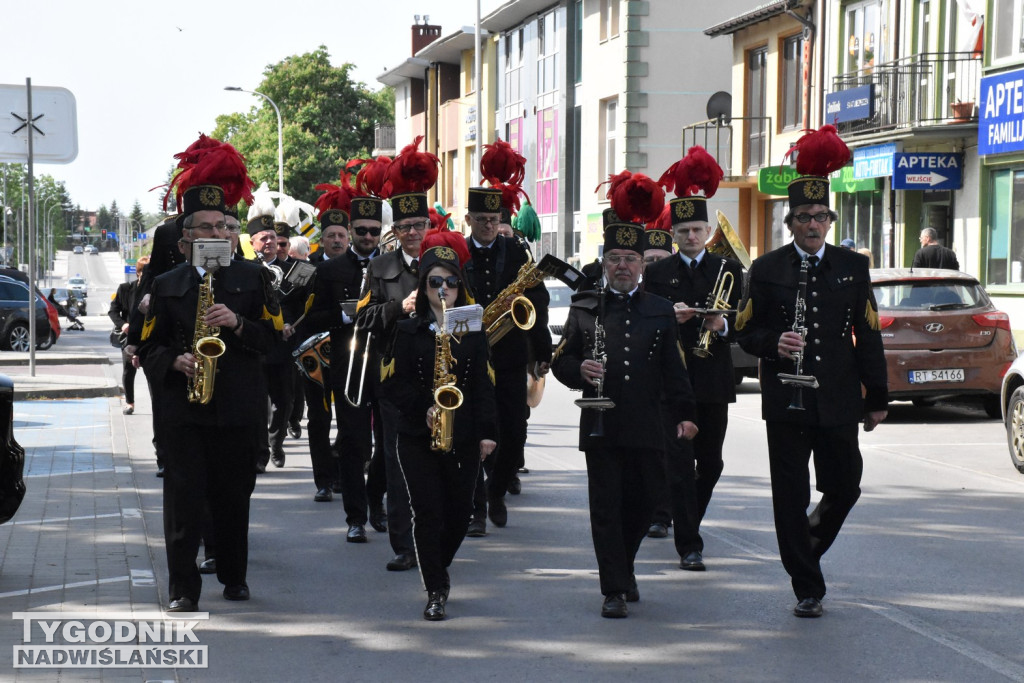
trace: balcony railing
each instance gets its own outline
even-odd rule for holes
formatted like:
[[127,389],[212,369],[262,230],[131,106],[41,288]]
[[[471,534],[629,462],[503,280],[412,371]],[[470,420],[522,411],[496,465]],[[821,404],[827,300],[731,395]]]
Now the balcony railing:
[[[701,145],[718,163],[727,177],[746,174],[751,171],[771,164],[772,117],[732,117],[730,121],[720,117],[691,124],[683,128],[682,154],[693,145]],[[734,132],[745,145],[743,158],[746,168],[739,173],[734,172],[733,160]]]
[[977,121],[977,107],[981,70],[981,58],[969,52],[952,52],[948,53],[922,53],[840,75],[833,79],[833,93],[870,84],[874,84],[874,113],[872,118],[836,124],[840,134],[862,134],[918,127]]
[[392,125],[375,125],[374,138],[375,141],[373,155],[375,156],[383,154],[393,156],[395,152],[395,127]]

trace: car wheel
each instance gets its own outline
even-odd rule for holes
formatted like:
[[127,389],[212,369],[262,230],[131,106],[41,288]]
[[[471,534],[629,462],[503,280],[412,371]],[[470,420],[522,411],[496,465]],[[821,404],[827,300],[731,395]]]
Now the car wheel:
[[25,323],[17,322],[9,328],[4,340],[6,347],[13,351],[22,352],[29,352],[29,328]]
[[47,336],[46,340],[37,345],[37,350],[46,350],[52,347],[55,341],[54,335],[52,328]]
[[1011,396],[1007,411],[1006,424],[1007,440],[1012,462],[1018,471],[1024,473],[1024,387],[1018,387]]
[[989,418],[996,419],[1000,419],[1002,416],[1002,408],[999,396],[986,396],[983,400],[982,405],[985,412]]

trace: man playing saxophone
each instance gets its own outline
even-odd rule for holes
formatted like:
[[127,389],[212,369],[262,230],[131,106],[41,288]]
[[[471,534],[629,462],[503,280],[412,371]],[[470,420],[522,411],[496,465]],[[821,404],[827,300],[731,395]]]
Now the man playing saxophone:
[[[147,377],[161,388],[153,395],[159,400],[161,417],[176,428],[166,430],[166,457],[164,483],[164,527],[169,576],[169,612],[197,611],[203,581],[195,563],[202,532],[203,508],[208,505],[217,544],[217,578],[223,585],[226,600],[248,600],[249,592],[246,580],[249,501],[255,482],[253,459],[258,439],[265,436],[266,386],[257,368],[278,335],[282,320],[264,269],[259,265],[225,259],[216,270],[204,260],[213,272],[206,301],[200,301],[200,289],[208,269],[199,263],[184,263],[155,279],[149,310],[143,328],[139,352]],[[244,198],[251,198],[251,185],[240,157],[232,146],[211,140],[191,165],[176,177],[174,187],[178,197],[183,250],[187,259],[194,259],[196,239],[224,240],[223,254],[230,253],[230,236],[224,213]],[[223,343],[224,353],[217,359],[216,372],[196,378],[195,327],[205,327],[204,335],[218,337]],[[198,379],[210,395],[208,402],[192,401],[187,387]]]

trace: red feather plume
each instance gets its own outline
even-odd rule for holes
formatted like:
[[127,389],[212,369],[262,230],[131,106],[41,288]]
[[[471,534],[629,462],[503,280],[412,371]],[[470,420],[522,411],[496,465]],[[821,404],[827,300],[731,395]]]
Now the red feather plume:
[[667,203],[666,203],[656,219],[647,223],[646,230],[660,230],[672,233],[671,206]]
[[430,207],[428,211],[428,216],[432,226],[432,229],[447,230],[447,221],[448,217],[438,211],[434,207]]
[[512,213],[518,213],[521,205],[520,196],[524,197],[529,204],[530,199],[526,192],[517,184],[507,183],[492,183],[492,187],[501,191],[502,195],[502,205]]
[[839,136],[834,126],[826,124],[816,131],[810,131],[799,138],[786,154],[783,160],[797,150],[796,167],[798,174],[824,177],[844,167],[849,161],[851,157],[851,153],[848,147]]
[[208,138],[204,141],[202,136],[190,148],[176,157],[188,164],[171,182],[168,194],[173,190],[176,195],[178,210],[181,211],[181,198],[185,191],[192,187],[202,185],[215,185],[223,188],[226,206],[233,206],[243,199],[247,204],[253,201],[252,191],[256,186],[248,176],[243,156],[232,145]]
[[706,198],[711,198],[717,191],[720,182],[724,176],[724,172],[714,158],[702,146],[692,146],[684,157],[675,163],[661,176],[660,181],[668,191],[674,190],[677,197],[682,197],[694,195],[699,191],[703,191]]
[[428,250],[434,247],[443,246],[452,248],[457,254],[460,268],[469,260],[470,254],[465,237],[457,232],[435,227],[427,231],[421,243],[421,256]]
[[392,162],[391,158],[386,156],[379,156],[374,159],[351,160],[345,167],[349,171],[358,166],[355,184],[355,191],[361,195],[368,195],[381,198],[388,198],[391,193],[391,187],[386,178],[388,168]]
[[481,171],[484,180],[488,181],[493,187],[499,184],[508,184],[521,185],[525,177],[525,168],[526,158],[518,152],[508,143],[499,138],[492,144],[484,144],[484,151],[481,157]]
[[351,200],[355,193],[351,185],[349,173],[342,169],[340,176],[340,184],[336,185],[329,183],[319,184],[314,188],[322,193],[314,205],[317,210],[317,218],[319,221],[321,216],[325,211],[334,210],[341,210],[350,213]]
[[664,207],[665,191],[660,183],[643,174],[634,174],[627,170],[611,176],[608,181],[599,184],[598,188],[607,183],[609,187],[606,197],[611,200],[612,207],[621,220],[628,222],[646,223],[656,218]]
[[417,151],[424,136],[417,136],[412,143],[404,147],[388,167],[385,178],[391,185],[391,196],[405,193],[418,192],[424,192],[433,187],[437,179],[440,160],[435,154]]
[[178,169],[184,169],[195,164],[198,159],[198,155],[201,150],[214,148],[222,144],[220,141],[210,137],[200,132],[198,139],[182,152],[175,154],[173,157],[179,160]]

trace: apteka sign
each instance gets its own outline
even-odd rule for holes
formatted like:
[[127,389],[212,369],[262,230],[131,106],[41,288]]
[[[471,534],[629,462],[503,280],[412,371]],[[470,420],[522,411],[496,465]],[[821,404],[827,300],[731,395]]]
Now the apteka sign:
[[986,155],[1024,151],[1024,68],[981,78],[981,101],[978,140],[978,155]]

